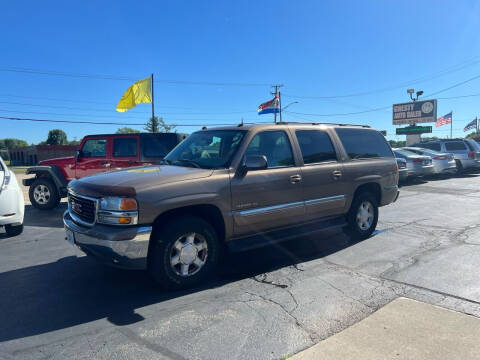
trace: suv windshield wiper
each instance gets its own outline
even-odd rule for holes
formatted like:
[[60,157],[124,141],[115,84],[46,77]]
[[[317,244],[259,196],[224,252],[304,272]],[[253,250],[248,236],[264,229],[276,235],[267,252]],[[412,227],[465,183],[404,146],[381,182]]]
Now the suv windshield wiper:
[[173,165],[176,163],[191,164],[193,167],[200,168],[202,167],[196,162],[192,160],[184,159],[178,159],[171,162],[169,163]]

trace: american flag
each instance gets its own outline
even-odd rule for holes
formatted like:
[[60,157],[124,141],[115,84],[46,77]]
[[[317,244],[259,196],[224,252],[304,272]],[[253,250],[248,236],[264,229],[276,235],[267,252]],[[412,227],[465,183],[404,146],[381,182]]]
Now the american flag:
[[465,126],[464,131],[467,131],[472,129],[476,129],[477,127],[477,118],[476,118],[470,122]]
[[437,119],[435,126],[438,127],[448,124],[452,122],[452,112],[449,113]]

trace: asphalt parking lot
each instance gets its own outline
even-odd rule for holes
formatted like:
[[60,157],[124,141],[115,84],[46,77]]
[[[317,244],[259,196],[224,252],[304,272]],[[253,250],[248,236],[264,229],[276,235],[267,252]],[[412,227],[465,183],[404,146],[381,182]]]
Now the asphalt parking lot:
[[61,217],[65,203],[53,212],[40,212],[27,205],[24,234],[10,239],[0,231],[0,358],[5,359],[235,359],[278,359],[306,348],[363,319],[397,297],[403,296],[480,317],[480,205],[480,179],[478,174],[467,174],[460,177],[444,178],[429,181],[417,180],[402,187],[399,201],[380,210],[380,218],[376,233],[369,239],[356,243],[341,231],[328,231],[257,250],[227,256],[216,279],[202,287],[180,292],[165,292],[157,288],[144,272],[132,272],[106,268],[70,246],[64,239]]

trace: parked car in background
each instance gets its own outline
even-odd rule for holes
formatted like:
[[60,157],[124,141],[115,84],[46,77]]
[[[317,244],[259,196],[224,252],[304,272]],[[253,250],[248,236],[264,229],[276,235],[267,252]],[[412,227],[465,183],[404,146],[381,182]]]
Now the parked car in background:
[[0,226],[3,226],[8,236],[15,236],[21,234],[23,230],[24,212],[24,199],[22,190],[17,181],[15,174],[9,170],[2,158],[0,156]]
[[405,147],[401,148],[420,155],[430,156],[432,158],[433,170],[433,174],[452,174],[457,172],[457,168],[455,160],[453,154],[445,153],[441,153],[434,150],[416,147]]
[[232,126],[195,132],[165,157],[164,165],[119,171],[75,180],[69,184],[69,207],[63,218],[67,240],[106,264],[125,268],[148,269],[153,278],[167,287],[182,288],[196,285],[214,272],[217,264],[221,261],[224,247],[234,250],[245,250],[297,237],[330,227],[348,225],[352,235],[363,240],[371,235],[376,226],[380,207],[394,202],[398,196],[398,171],[392,151],[382,134],[366,126],[282,123],[274,124]]
[[98,173],[159,163],[164,157],[169,152],[187,136],[183,134],[171,133],[140,133],[136,134],[117,134],[89,135],[83,138],[79,146],[76,156],[52,159],[39,162],[38,166],[29,167],[26,174],[36,174],[34,178],[24,179],[22,184],[29,187],[29,197],[33,206],[39,209],[51,209],[58,205],[61,198],[67,196],[67,186],[70,181]]
[[468,169],[479,168],[480,166],[480,151],[477,147],[475,141],[470,139],[443,139],[418,143],[411,146],[415,147],[419,147],[433,150],[444,153],[452,153],[454,156],[458,171],[461,172]]
[[399,148],[393,149],[396,158],[404,159],[407,163],[407,177],[418,177],[432,175],[433,173],[433,169],[432,158],[429,156],[419,155],[410,151]]
[[399,174],[399,182],[404,182],[408,177],[407,161],[405,159],[401,158],[396,158]]

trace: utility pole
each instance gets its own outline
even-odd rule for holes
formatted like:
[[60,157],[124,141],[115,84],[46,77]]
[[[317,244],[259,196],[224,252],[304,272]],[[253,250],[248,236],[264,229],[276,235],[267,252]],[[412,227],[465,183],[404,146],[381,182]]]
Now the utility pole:
[[[280,84],[277,84],[279,85],[273,85],[272,87],[274,88],[274,92],[271,92],[271,94],[275,96],[276,99],[277,95],[278,93],[279,95],[278,89],[284,85]],[[274,123],[277,123],[277,114],[278,113],[274,112]],[[280,122],[281,120],[281,101],[280,103]]]

